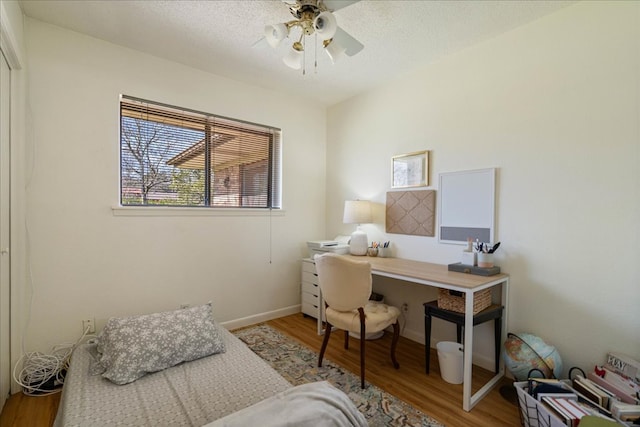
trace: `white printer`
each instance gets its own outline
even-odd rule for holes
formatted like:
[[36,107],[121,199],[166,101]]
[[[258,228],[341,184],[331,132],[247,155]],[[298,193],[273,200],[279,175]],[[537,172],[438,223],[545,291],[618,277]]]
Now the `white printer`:
[[349,247],[348,243],[344,239],[339,237],[334,240],[307,241],[307,245],[309,250],[309,257],[312,258],[317,254],[329,253],[344,254],[349,253]]

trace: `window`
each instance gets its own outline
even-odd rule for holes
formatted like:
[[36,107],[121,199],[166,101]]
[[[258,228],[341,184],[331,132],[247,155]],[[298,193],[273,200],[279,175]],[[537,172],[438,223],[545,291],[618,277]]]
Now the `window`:
[[274,128],[123,96],[120,103],[120,144],[121,206],[231,207],[236,208],[280,208],[281,142],[281,131]]

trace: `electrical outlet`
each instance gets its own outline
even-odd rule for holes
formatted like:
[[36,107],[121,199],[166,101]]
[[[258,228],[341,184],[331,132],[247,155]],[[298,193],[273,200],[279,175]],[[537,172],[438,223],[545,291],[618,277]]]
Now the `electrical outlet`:
[[408,305],[407,303],[403,303],[401,307],[402,312],[404,313],[408,313],[409,309]]
[[83,330],[83,332],[85,332],[89,334],[94,334],[95,332],[95,319],[91,318],[92,319],[86,319],[82,320]]

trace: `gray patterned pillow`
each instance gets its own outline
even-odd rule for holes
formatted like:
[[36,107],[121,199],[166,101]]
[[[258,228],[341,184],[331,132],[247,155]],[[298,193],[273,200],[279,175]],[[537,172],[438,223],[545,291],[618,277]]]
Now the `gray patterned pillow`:
[[149,373],[156,372],[183,362],[226,351],[225,345],[212,316],[211,303],[206,305],[173,311],[123,318],[110,318],[98,337],[99,370],[103,377],[117,384],[127,384]]

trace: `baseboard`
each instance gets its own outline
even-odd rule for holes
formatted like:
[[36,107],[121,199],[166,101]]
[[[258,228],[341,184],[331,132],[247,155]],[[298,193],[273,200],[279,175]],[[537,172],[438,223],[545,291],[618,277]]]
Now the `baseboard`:
[[402,331],[401,336],[402,336],[411,340],[417,342],[421,344],[424,344],[424,339],[425,339],[423,331],[419,332],[410,329],[406,329]]
[[228,330],[232,330],[252,325],[301,312],[301,304],[295,305],[272,311],[261,313],[254,315],[224,322],[219,323]]

